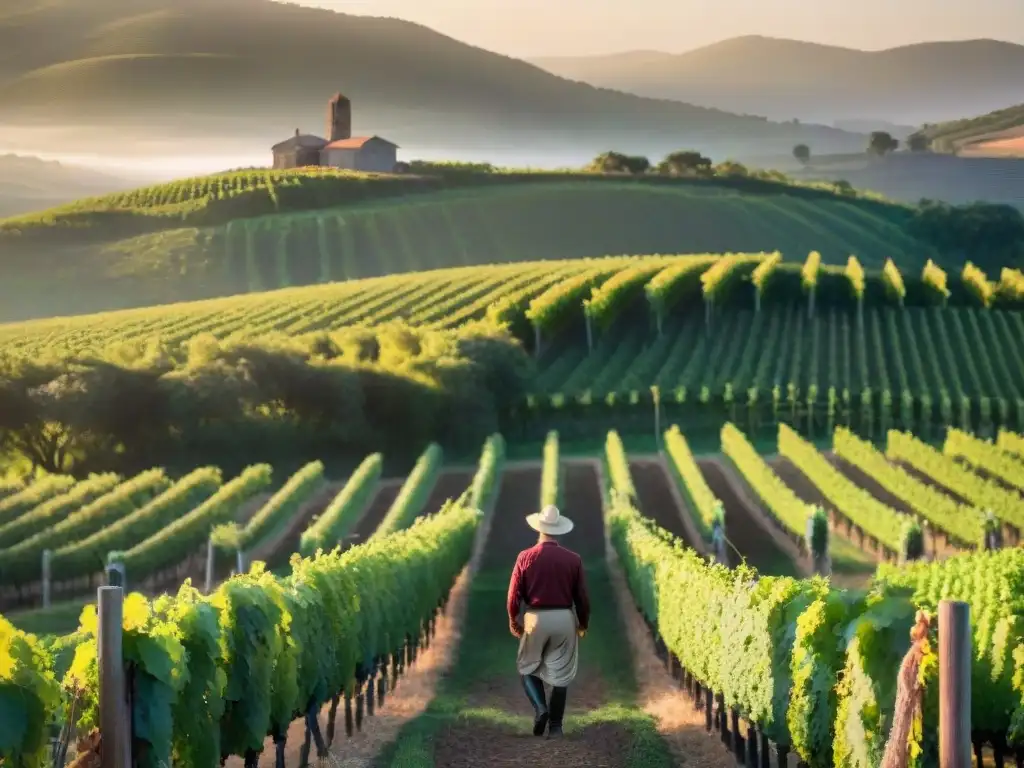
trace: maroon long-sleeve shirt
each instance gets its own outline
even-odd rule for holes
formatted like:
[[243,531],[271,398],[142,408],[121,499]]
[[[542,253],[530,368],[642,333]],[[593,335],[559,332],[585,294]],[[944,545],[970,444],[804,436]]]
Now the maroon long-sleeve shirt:
[[590,614],[590,607],[582,561],[579,555],[553,541],[544,541],[520,553],[513,569],[508,591],[507,608],[511,625],[515,625],[519,613],[520,601],[525,602],[528,608],[575,608],[580,629],[587,630]]

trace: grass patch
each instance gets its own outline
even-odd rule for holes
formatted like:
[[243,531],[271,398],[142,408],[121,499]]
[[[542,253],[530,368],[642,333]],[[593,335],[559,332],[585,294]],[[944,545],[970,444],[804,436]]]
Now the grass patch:
[[848,540],[834,533],[830,537],[830,553],[833,571],[838,574],[849,575],[874,574],[877,564],[870,555],[861,550]]
[[767,576],[801,578],[801,574],[793,560],[777,549],[770,553],[763,553],[758,557],[747,559],[747,563],[753,567],[761,574]]

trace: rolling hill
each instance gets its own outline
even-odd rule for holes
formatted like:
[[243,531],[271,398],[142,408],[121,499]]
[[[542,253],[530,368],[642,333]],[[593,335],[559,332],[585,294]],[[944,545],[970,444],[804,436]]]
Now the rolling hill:
[[202,178],[86,201],[36,216],[0,222],[0,252],[6,273],[0,291],[3,319],[60,315],[222,296],[266,289],[455,266],[634,253],[676,253],[780,250],[793,260],[815,249],[835,264],[853,253],[871,267],[892,256],[907,268],[919,268],[932,252],[904,231],[913,211],[905,206],[808,187],[754,179],[641,177],[588,174],[499,173],[444,177],[371,176],[318,172],[244,172]]
[[930,142],[933,151],[975,156],[985,155],[1024,157],[1024,104],[1018,104],[975,117],[949,121],[927,126],[921,132]]
[[674,99],[737,112],[765,115],[774,120],[799,120],[829,123],[841,120],[878,120],[914,125],[951,119],[965,113],[984,113],[1010,103],[1024,102],[1024,46],[991,40],[922,43],[878,51],[868,51],[760,36],[742,36],[680,54],[639,51],[602,56],[538,58],[533,62],[558,75],[604,87],[615,88],[650,97]]
[[862,136],[825,127],[774,124],[755,117],[595,88],[556,77],[533,65],[464,44],[419,25],[397,19],[355,16],[263,0],[94,0],[33,0],[0,11],[0,123],[81,126],[67,141],[89,144],[91,151],[130,152],[132,138],[201,139],[262,152],[298,127],[321,130],[326,99],[340,89],[354,101],[356,131],[384,135],[406,148],[515,148],[572,155],[575,161],[612,147],[655,154],[693,145],[719,156],[789,150],[798,140],[844,152],[864,145]]
[[813,157],[809,165],[785,169],[796,178],[821,181],[844,180],[858,188],[875,190],[892,199],[914,204],[924,198],[960,205],[980,201],[996,204],[1007,204],[1024,211],[1024,157],[1012,156],[1008,151],[1005,156],[988,155],[980,149],[972,152],[965,151],[959,156],[934,152],[900,152],[881,158],[861,154],[857,155]]
[[131,182],[82,167],[44,160],[34,157],[8,154],[0,156],[0,218],[51,208],[84,197],[104,194],[132,187]]
[[797,178],[825,181],[845,180],[859,188],[875,190],[893,199],[913,203],[925,198],[956,204],[966,204],[978,201],[1007,204],[1024,211],[1024,105],[1018,105],[975,117],[928,125],[912,135],[925,137],[929,143],[929,151],[901,151],[882,157],[861,153],[834,156],[813,155],[809,164],[802,166],[792,160],[780,162],[776,165]]

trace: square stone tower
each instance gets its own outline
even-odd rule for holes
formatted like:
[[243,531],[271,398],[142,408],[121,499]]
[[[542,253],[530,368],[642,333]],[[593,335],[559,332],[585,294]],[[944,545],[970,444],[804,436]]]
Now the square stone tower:
[[328,104],[327,125],[327,141],[332,142],[352,137],[351,104],[349,99],[338,92],[330,100]]

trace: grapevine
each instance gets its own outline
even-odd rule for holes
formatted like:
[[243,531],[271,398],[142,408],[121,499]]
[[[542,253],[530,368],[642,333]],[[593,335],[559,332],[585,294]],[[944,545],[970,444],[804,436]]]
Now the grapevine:
[[851,482],[828,462],[813,446],[784,424],[779,424],[779,453],[788,458],[816,485],[823,495],[841,513],[893,552],[899,552],[902,540],[903,520],[899,513],[878,501],[867,491]]
[[151,537],[156,536],[212,495],[221,485],[220,470],[208,467],[199,469],[186,476],[148,503],[104,528],[81,540],[71,542],[53,552],[51,562],[52,577],[58,581],[92,574],[102,569],[110,552],[128,549]]
[[805,505],[772,470],[739,429],[730,423],[726,423],[721,430],[720,436],[723,453],[732,461],[738,471],[761,500],[775,519],[792,535],[800,538],[804,536],[806,525]]
[[616,431],[611,431],[607,434],[605,449],[605,461],[607,466],[609,490],[626,497],[635,503],[638,497],[633,482],[626,453],[621,439]]
[[485,444],[478,467],[473,480],[467,492],[467,501],[472,508],[477,510],[486,511],[493,501],[500,482],[501,473],[505,458],[505,442],[502,435],[496,433],[489,438]]
[[[255,564],[251,572],[231,578],[210,597],[202,597],[187,582],[177,594],[150,602],[140,594],[129,594],[124,603],[123,652],[134,671],[133,722],[147,725],[134,730],[133,756],[142,766],[216,764],[222,756],[262,750],[263,740],[272,729],[286,730],[292,718],[312,705],[316,709],[352,685],[359,665],[365,660],[403,650],[406,636],[417,637],[468,561],[479,517],[477,511],[452,503],[437,515],[418,521],[405,530],[354,547],[343,554],[337,551],[308,559],[293,558],[291,574],[278,579]],[[38,731],[29,730],[17,743],[6,744],[0,728],[0,754],[10,754],[42,768],[46,763],[47,731],[42,727],[56,715],[60,697],[45,653],[0,617],[0,660],[13,656],[15,666],[0,665],[0,704],[4,701],[8,673],[20,687],[18,707],[32,701],[23,692],[32,690]],[[84,732],[98,722],[97,622],[95,608],[85,609],[73,661],[64,679],[65,687],[78,686],[86,703],[75,724]]]
[[956,429],[949,429],[944,445],[944,453],[948,456],[965,459],[973,465],[1024,493],[1024,460],[1019,459],[1015,454],[1007,452],[997,446]]
[[302,534],[300,540],[300,550],[304,557],[311,556],[321,549],[329,550],[339,543],[349,534],[370,501],[378,485],[383,465],[383,454],[376,453],[366,457],[322,514]]
[[0,577],[12,583],[25,583],[41,578],[41,554],[46,549],[56,550],[85,539],[143,506],[168,488],[170,483],[162,470],[149,470],[124,483],[48,528],[0,553]]
[[42,532],[72,512],[110,491],[120,482],[121,478],[117,474],[110,473],[94,476],[71,487],[64,494],[53,497],[26,513],[0,527],[0,551],[18,544],[28,538]]
[[543,451],[543,461],[541,487],[540,508],[550,505],[560,506],[562,501],[562,474],[560,462],[558,435],[557,431],[550,431],[547,436]]
[[901,274],[898,267],[891,259],[887,259],[883,268],[883,282],[888,292],[897,299],[898,303],[902,308],[906,295],[906,288]]
[[837,455],[853,464],[924,518],[965,545],[973,547],[981,540],[983,532],[983,513],[979,509],[961,504],[945,494],[918,480],[897,465],[891,463],[867,441],[863,441],[847,429],[840,427],[835,430],[833,438],[833,449]]
[[997,439],[997,445],[1002,449],[1024,459],[1024,436],[1007,430],[1000,429]]
[[890,430],[888,434],[886,454],[889,458],[904,462],[981,509],[991,510],[1000,520],[1024,530],[1024,507],[1021,496],[990,480],[985,479],[965,468],[952,458],[923,443],[908,433]]
[[983,307],[990,307],[997,290],[997,286],[989,280],[983,271],[968,260],[962,271],[962,279],[965,286],[975,297]]
[[443,459],[443,452],[440,446],[432,442],[420,457],[385,516],[371,538],[375,538],[407,528],[423,511],[440,472]]
[[41,479],[1,500],[0,501],[0,525],[4,525],[15,520],[25,512],[70,489],[75,483],[74,478],[63,476],[52,476]]
[[123,553],[121,560],[131,578],[140,579],[162,568],[183,562],[206,542],[211,532],[217,525],[230,521],[244,502],[270,485],[272,471],[269,465],[262,464],[249,467],[236,478],[227,483],[197,507]]
[[721,502],[714,496],[697,464],[684,436],[677,426],[673,425],[664,435],[665,445],[670,467],[679,485],[690,501],[695,513],[693,520],[704,542],[710,542],[715,524],[725,522],[719,519],[721,512]]
[[292,476],[251,519],[242,531],[241,546],[246,550],[254,548],[276,530],[286,523],[289,518],[324,485],[323,464],[318,460],[306,465]]

